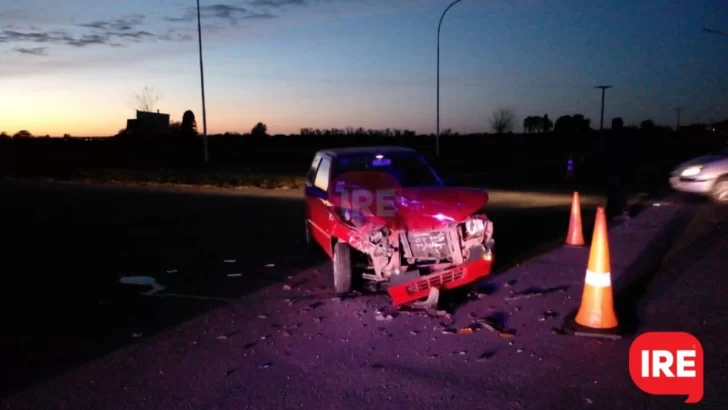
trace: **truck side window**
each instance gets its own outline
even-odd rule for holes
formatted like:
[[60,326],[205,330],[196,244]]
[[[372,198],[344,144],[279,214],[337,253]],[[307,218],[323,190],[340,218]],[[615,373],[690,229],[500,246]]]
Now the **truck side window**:
[[320,154],[316,154],[311,165],[309,170],[307,174],[307,181],[311,184],[313,184],[319,164],[320,164],[322,156]]
[[331,158],[327,157],[322,157],[315,179],[314,186],[324,191],[328,190],[329,179],[331,166]]

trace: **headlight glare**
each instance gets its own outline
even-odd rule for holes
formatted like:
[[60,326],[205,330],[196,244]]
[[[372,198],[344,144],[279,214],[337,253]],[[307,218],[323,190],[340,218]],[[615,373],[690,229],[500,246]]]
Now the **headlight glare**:
[[699,166],[692,166],[682,171],[681,174],[682,177],[689,177],[698,175],[701,171],[702,169],[702,165],[697,165]]

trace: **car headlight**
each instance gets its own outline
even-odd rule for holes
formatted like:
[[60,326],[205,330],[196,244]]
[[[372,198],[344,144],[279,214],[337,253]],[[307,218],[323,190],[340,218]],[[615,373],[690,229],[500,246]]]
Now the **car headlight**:
[[697,175],[701,172],[703,166],[701,165],[697,165],[699,166],[692,166],[686,169],[681,172],[680,176],[685,177],[689,177]]

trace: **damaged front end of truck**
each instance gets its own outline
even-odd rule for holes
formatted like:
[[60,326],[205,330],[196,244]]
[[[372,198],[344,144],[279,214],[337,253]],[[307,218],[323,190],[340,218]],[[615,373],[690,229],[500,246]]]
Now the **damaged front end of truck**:
[[385,283],[394,305],[410,304],[431,296],[435,292],[452,289],[471,284],[490,274],[493,261],[494,238],[493,233],[494,225],[484,211],[489,196],[485,190],[448,187],[397,189],[389,190],[391,211],[386,213],[381,190],[363,196],[375,199],[363,207],[341,202],[331,205],[332,214],[337,219],[332,234],[337,240],[345,242],[360,255],[363,262],[361,277],[379,283]]

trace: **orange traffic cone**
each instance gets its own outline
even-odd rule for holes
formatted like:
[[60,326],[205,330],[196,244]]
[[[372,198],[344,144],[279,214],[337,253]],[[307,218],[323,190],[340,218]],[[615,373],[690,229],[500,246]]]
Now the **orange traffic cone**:
[[596,336],[616,336],[616,330],[619,323],[615,312],[610,269],[610,257],[606,218],[603,207],[598,207],[591,246],[583,293],[580,307],[575,317],[576,324],[585,330],[577,331],[577,335]]
[[580,201],[578,192],[574,192],[572,200],[570,220],[566,241],[566,245],[577,246],[583,246],[585,243],[583,233],[582,221],[581,214]]

